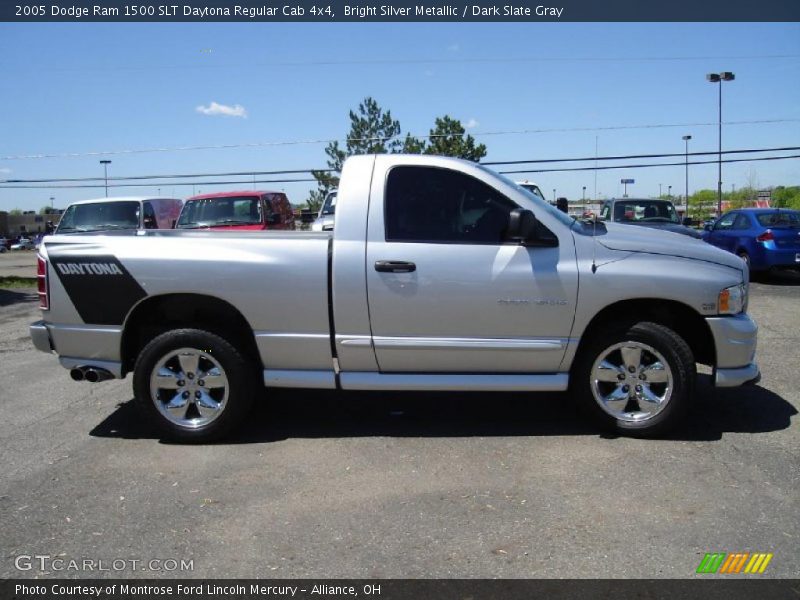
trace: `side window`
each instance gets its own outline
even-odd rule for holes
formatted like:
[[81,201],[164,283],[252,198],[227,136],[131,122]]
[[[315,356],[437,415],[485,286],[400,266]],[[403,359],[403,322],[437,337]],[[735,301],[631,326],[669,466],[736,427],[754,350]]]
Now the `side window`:
[[150,202],[145,202],[143,212],[143,225],[145,229],[157,229],[158,225],[154,209]]
[[446,169],[414,166],[400,166],[392,169],[387,177],[385,203],[385,233],[387,241],[455,243],[468,244],[503,244],[509,214],[517,205],[488,185],[470,176]]
[[750,224],[749,220],[746,215],[740,213],[737,217],[733,225],[732,229],[739,230],[745,230],[750,228]]
[[273,213],[279,211],[279,205],[277,201],[277,197],[272,194],[264,194],[263,199],[264,207],[266,215],[269,216]]
[[714,230],[727,230],[731,228],[737,216],[737,213],[729,213],[718,220],[714,227]]
[[609,204],[605,204],[602,209],[601,214],[601,218],[605,220],[610,220],[610,206]]

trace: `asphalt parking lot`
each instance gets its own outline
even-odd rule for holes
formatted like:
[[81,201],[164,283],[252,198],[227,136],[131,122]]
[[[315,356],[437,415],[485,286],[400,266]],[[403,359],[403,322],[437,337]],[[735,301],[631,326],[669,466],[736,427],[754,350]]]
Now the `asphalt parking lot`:
[[[800,277],[788,276],[752,284],[750,310],[760,326],[758,358],[764,376],[759,386],[715,392],[703,376],[688,425],[667,439],[646,441],[605,436],[578,417],[564,394],[368,394],[289,391],[267,394],[247,426],[236,438],[217,445],[185,446],[162,443],[139,417],[131,401],[130,379],[93,385],[73,382],[53,357],[33,350],[26,327],[38,317],[33,289],[0,290],[0,449],[0,577],[107,576],[142,577],[462,577],[473,578],[592,577],[691,578],[705,552],[771,552],[775,555],[762,578],[800,576],[800,430],[796,411],[800,405]],[[56,571],[50,562],[20,572],[18,556],[39,554],[67,560],[128,561],[121,571]],[[148,570],[149,560],[193,562],[185,571]]]

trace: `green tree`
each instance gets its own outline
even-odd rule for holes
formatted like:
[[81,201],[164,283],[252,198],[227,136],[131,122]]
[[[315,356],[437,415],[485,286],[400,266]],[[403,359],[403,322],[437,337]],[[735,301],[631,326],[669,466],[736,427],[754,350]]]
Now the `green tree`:
[[787,187],[783,186],[778,186],[772,190],[772,206],[779,208],[789,208],[800,209],[800,186],[791,186]]
[[22,215],[23,211],[21,209],[15,208],[10,211],[9,212],[10,215],[16,215],[14,216]]
[[703,189],[697,191],[690,196],[688,202],[690,217],[699,219],[706,218],[716,210],[717,200],[717,193],[715,190]]
[[359,105],[357,111],[349,111],[350,129],[343,149],[337,140],[332,142],[325,149],[329,171],[312,171],[312,175],[317,181],[317,190],[311,192],[306,204],[313,212],[318,210],[329,190],[337,186],[343,163],[347,156],[378,153],[394,153],[402,151],[404,143],[397,138],[401,132],[399,121],[392,119],[391,112],[383,110],[373,98],[367,96]]
[[477,162],[487,154],[486,146],[482,144],[475,144],[475,139],[470,135],[465,135],[466,131],[460,121],[447,115],[435,119],[435,127],[431,129],[428,143],[424,149],[424,154],[456,157]]

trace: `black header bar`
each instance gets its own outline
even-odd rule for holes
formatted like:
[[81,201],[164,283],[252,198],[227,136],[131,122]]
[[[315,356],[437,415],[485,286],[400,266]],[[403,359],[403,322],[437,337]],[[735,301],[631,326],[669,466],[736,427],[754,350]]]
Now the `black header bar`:
[[350,1],[322,0],[266,0],[262,1],[178,0],[13,0],[0,3],[0,21],[13,22],[401,22],[721,22],[763,22],[800,21],[800,2],[794,0],[675,0],[656,2],[641,0],[553,0],[494,2],[485,0],[449,1],[419,0],[415,1],[399,0]]

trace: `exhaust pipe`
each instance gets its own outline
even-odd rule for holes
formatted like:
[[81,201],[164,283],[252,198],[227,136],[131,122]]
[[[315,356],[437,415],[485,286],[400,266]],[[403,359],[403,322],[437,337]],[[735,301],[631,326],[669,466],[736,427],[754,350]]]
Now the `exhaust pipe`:
[[96,383],[115,378],[114,375],[108,370],[96,367],[88,366],[81,366],[70,369],[70,374],[71,378],[76,381],[86,381],[90,383]]
[[91,367],[86,367],[83,372],[83,376],[86,381],[90,383],[96,383],[108,380],[113,378],[113,375],[108,371],[104,369],[97,368]]

